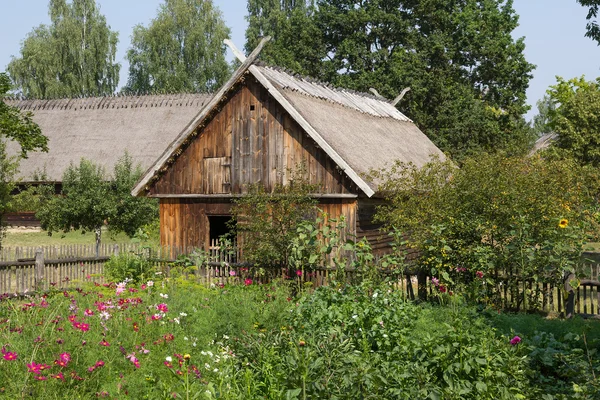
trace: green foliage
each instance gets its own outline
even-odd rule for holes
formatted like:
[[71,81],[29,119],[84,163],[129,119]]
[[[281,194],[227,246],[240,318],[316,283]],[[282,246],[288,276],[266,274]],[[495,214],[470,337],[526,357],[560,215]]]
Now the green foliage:
[[1,101],[11,88],[10,85],[10,79],[6,73],[0,73],[0,136],[18,142],[21,148],[21,157],[26,158],[27,152],[34,151],[48,151],[48,139],[41,132],[41,128],[32,120],[33,114],[30,112],[21,112],[18,108],[9,106],[3,101]]
[[154,268],[143,253],[138,254],[134,253],[121,253],[117,256],[111,256],[110,260],[104,264],[104,272],[109,280],[113,282],[130,282],[137,283],[144,282],[148,279],[153,277]]
[[315,1],[287,2],[283,1],[251,0],[248,4],[249,26],[246,35],[248,52],[255,44],[259,35],[269,34],[274,38],[261,55],[264,60],[303,74],[308,74],[337,85],[365,92],[372,87],[388,98],[395,98],[407,85],[413,89],[399,105],[437,145],[456,159],[479,150],[494,151],[500,149],[522,151],[532,142],[533,136],[522,116],[528,109],[525,92],[534,66],[524,59],[524,39],[513,39],[512,32],[518,25],[518,18],[512,7],[512,1],[494,0],[449,1],[444,0],[420,1]]
[[571,79],[567,81],[559,77],[558,82],[548,90],[549,101],[552,106],[548,115],[548,126],[558,134],[558,138],[550,152],[562,156],[566,155],[574,158],[582,164],[597,167],[600,163],[600,132],[599,128],[600,100],[600,81],[586,81],[584,77]]
[[160,7],[156,18],[146,27],[139,25],[135,26],[132,37],[132,46],[126,55],[130,65],[128,83],[124,91],[136,93],[145,92],[211,92],[221,86],[230,74],[230,68],[225,59],[225,47],[223,40],[229,37],[231,31],[225,24],[221,13],[211,0],[167,0]]
[[107,177],[103,168],[86,159],[81,159],[79,166],[71,164],[64,173],[62,180],[63,184],[61,196],[52,196],[43,201],[36,215],[40,220],[43,228],[50,233],[58,231],[67,232],[71,230],[95,231],[97,242],[100,242],[101,228],[106,222],[113,235],[123,231],[132,238],[142,226],[152,223],[158,216],[158,208],[156,200],[145,198],[135,198],[131,195],[130,190],[141,174],[140,166],[134,168],[130,156],[126,153],[116,163],[114,169],[114,176],[112,180]]
[[[7,105],[3,99],[10,89],[10,80],[7,74],[0,72],[0,218],[7,211],[11,210],[11,198],[10,194],[14,187],[14,176],[18,167],[18,159],[14,157],[9,157],[6,151],[6,141],[11,140],[16,141],[21,147],[20,158],[26,158],[28,152],[35,151],[48,151],[47,144],[48,140],[41,132],[40,128],[32,119],[32,113],[22,113],[18,108]],[[4,228],[0,226],[0,243],[4,236]]]
[[[597,180],[571,160],[548,160],[537,157],[525,158],[496,155],[482,155],[466,159],[460,170],[450,162],[431,161],[422,169],[400,163],[376,175],[385,182],[381,187],[390,203],[378,211],[377,219],[391,228],[410,233],[408,245],[420,251],[420,265],[446,284],[454,285],[476,281],[481,289],[481,279],[475,279],[477,272],[483,273],[487,287],[486,297],[478,297],[479,293],[471,293],[476,301],[498,302],[502,285],[508,285],[510,290],[517,290],[517,277],[534,283],[541,282],[561,283],[565,272],[575,272],[580,260],[582,245],[589,230],[594,228],[593,196],[597,191]],[[529,292],[528,308],[536,308],[540,289]]]
[[546,94],[542,99],[537,102],[538,113],[533,117],[533,121],[532,128],[536,135],[539,136],[552,132],[552,128],[550,126],[550,115],[555,112],[556,106],[548,94]]
[[65,232],[72,230],[96,231],[96,241],[100,242],[101,228],[105,221],[109,219],[113,213],[114,205],[105,173],[102,167],[82,158],[78,167],[71,163],[63,175],[62,182],[62,194],[48,199],[40,208],[36,215],[40,220],[43,229],[51,233],[61,230]]
[[120,65],[115,62],[116,47],[118,40],[118,33],[110,30],[105,18],[100,12],[95,0],[74,0],[68,4],[66,0],[51,0],[49,4],[50,26],[41,25],[33,30],[22,43],[20,57],[12,59],[8,66],[9,71],[18,91],[29,97],[36,98],[49,98],[112,94],[118,85]]
[[526,394],[534,394],[528,386],[526,361],[508,343],[507,338],[499,338],[483,319],[467,308],[451,311],[446,308],[419,307],[403,300],[399,292],[390,291],[387,287],[357,286],[338,289],[322,287],[309,295],[305,295],[291,312],[288,324],[274,331],[258,332],[230,344],[238,356],[230,361],[236,366],[229,373],[231,398],[244,394],[245,398],[288,398],[295,399],[318,398],[372,398],[423,399],[427,398],[494,399],[526,398]]
[[238,243],[246,261],[267,267],[288,267],[292,265],[292,258],[298,261],[304,258],[298,255],[299,248],[296,242],[296,250],[292,253],[292,246],[298,234],[305,235],[310,233],[313,228],[307,226],[307,221],[314,221],[317,210],[317,200],[309,195],[315,192],[315,187],[307,182],[300,170],[291,173],[287,184],[276,184],[271,193],[267,192],[261,184],[250,185],[247,192],[244,196],[235,199],[232,209],[233,226],[240,235]]
[[114,233],[125,232],[129,237],[133,237],[141,227],[148,226],[154,223],[158,220],[158,200],[145,197],[135,197],[131,195],[131,191],[135,184],[139,179],[143,172],[140,165],[134,166],[131,156],[126,152],[117,162],[114,167],[113,177],[110,183],[111,196],[114,198],[114,209],[108,221],[109,230]]
[[585,36],[590,38],[600,44],[600,27],[595,19],[597,18],[600,5],[600,2],[597,0],[577,0],[578,3],[585,7],[589,7],[588,13],[586,18],[588,22],[586,26],[586,34]]
[[320,66],[325,52],[321,29],[317,26],[314,16],[316,11],[314,0],[291,1],[287,0],[248,0],[248,27],[246,31],[246,40],[245,49],[248,54],[258,45],[261,37],[272,36],[271,40],[261,53],[261,58],[267,60],[275,65],[288,68],[298,73],[315,77],[321,76]]

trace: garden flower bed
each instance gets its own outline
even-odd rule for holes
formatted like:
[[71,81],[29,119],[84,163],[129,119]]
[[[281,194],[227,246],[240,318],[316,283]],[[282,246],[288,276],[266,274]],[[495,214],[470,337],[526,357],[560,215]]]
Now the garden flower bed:
[[[59,398],[156,399],[188,398],[203,399],[306,399],[310,398],[363,399],[540,399],[597,398],[600,367],[596,354],[598,346],[597,335],[590,335],[585,343],[565,325],[561,333],[514,330],[522,316],[498,316],[463,304],[455,295],[444,306],[418,305],[406,300],[401,292],[384,285],[331,286],[303,292],[293,299],[286,281],[262,286],[252,282],[207,288],[182,280],[176,282],[168,280],[87,285],[72,291],[55,291],[23,298],[4,294],[0,303],[0,398]],[[577,322],[573,331],[590,328]]]

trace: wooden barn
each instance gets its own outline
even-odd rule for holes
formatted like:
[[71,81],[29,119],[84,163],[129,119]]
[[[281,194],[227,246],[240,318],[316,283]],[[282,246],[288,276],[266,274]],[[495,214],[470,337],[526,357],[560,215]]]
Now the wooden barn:
[[276,183],[285,184],[288,178],[286,171],[303,162],[306,167],[307,180],[320,188],[314,196],[319,199],[320,207],[332,217],[345,216],[349,234],[367,237],[376,250],[383,251],[387,243],[372,220],[376,204],[382,203],[376,193],[377,185],[363,178],[370,170],[382,168],[398,159],[423,166],[434,154],[444,159],[443,154],[418,128],[414,123],[388,102],[375,96],[332,88],[309,79],[293,76],[279,69],[262,65],[255,61],[259,48],[246,59],[238,55],[243,61],[241,66],[163,153],[132,190],[133,195],[160,198],[160,215],[161,245],[182,251],[191,247],[208,248],[211,241],[223,233],[225,223],[229,217],[233,199],[245,193],[248,184],[260,183],[269,191]]

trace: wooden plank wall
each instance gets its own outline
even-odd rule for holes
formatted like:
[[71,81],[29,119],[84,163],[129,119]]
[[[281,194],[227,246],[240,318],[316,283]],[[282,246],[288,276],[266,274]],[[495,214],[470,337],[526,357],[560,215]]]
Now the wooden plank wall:
[[210,237],[208,216],[213,215],[230,215],[231,203],[196,199],[178,199],[160,199],[160,240],[161,246],[170,248],[177,252],[186,250],[192,248],[201,248],[208,250]]
[[[262,86],[248,78],[246,85],[241,87],[231,98],[217,115],[189,145],[150,190],[150,195],[165,194],[210,194],[227,193],[238,194],[246,192],[246,185],[252,183],[261,183],[270,191],[277,184],[286,184],[289,178],[288,169],[294,169],[300,162],[305,162],[310,183],[319,185],[321,193],[327,194],[348,193],[358,193],[350,179],[341,173],[334,163],[308,136],[300,127],[267,92]],[[210,172],[204,170],[211,167]],[[214,158],[219,160],[206,161]]]

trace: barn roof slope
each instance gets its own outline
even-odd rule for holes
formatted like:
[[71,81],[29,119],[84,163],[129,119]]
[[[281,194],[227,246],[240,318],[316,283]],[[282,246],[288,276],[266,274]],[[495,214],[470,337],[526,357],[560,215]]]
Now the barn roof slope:
[[[32,176],[44,170],[48,182],[58,182],[62,180],[62,174],[71,162],[78,163],[82,157],[90,160],[104,167],[107,173],[111,173],[116,162],[126,151],[130,154],[135,164],[139,163],[145,171],[164,150],[165,145],[176,138],[212,96],[208,94],[171,94],[165,95],[116,96],[69,99],[35,100],[4,99],[7,104],[33,113],[33,120],[41,127],[42,133],[48,137],[49,153],[31,153],[28,159],[21,160],[17,178],[23,181],[31,181]],[[10,154],[18,154],[20,150],[18,144],[10,141],[7,146]]]
[[[333,89],[305,78],[292,76],[274,68],[260,66],[259,70],[278,90],[283,96],[322,137],[343,160],[356,172],[361,176],[368,174],[370,170],[384,168],[397,160],[422,166],[435,155],[444,160],[444,155],[412,121],[391,104],[368,94],[354,92],[341,89]],[[376,190],[377,182],[366,182],[372,190]]]
[[132,191],[132,195],[142,195],[147,192],[152,183],[177,155],[195,129],[200,126],[239,80],[243,79],[248,74],[252,75],[326,153],[349,178],[369,197],[375,194],[378,183],[366,181],[365,175],[372,169],[380,169],[398,160],[422,166],[434,156],[444,159],[444,154],[418,128],[413,122],[388,102],[370,95],[331,87],[307,78],[296,77],[276,68],[265,66],[255,62],[256,58],[251,55],[242,64],[229,80],[213,97],[184,132],[167,148],[163,154],[138,182]]

